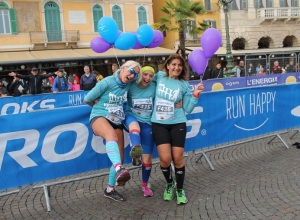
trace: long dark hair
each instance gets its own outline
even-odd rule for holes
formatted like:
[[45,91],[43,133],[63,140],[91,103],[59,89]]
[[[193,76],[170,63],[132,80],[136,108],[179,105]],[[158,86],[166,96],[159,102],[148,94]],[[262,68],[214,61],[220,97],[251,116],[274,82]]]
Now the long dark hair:
[[175,59],[181,60],[180,61],[181,63],[183,68],[181,74],[178,76],[179,80],[188,80],[189,78],[189,76],[187,64],[186,62],[181,55],[177,54],[171,54],[168,58],[164,64],[164,69],[166,73],[166,76],[169,77],[169,72],[167,68],[168,65]]

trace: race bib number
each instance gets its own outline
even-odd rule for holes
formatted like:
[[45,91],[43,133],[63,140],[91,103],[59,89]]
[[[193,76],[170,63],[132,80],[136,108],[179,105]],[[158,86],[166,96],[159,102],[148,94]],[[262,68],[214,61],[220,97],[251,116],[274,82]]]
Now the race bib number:
[[145,116],[150,116],[152,112],[153,108],[153,103],[151,98],[147,98],[149,99],[133,99],[132,102],[132,111],[133,113]]
[[174,117],[174,103],[166,100],[161,99],[157,99],[156,102],[156,119],[159,120],[166,120],[170,119]]
[[120,106],[116,106],[118,107],[109,107],[108,110],[109,114],[105,117],[109,120],[117,124],[121,124],[124,119],[125,119],[125,115],[122,107]]

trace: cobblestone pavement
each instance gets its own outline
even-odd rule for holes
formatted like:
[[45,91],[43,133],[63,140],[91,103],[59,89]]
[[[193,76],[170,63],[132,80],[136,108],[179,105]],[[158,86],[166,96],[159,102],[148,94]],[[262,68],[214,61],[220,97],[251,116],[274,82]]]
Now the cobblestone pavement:
[[125,187],[119,187],[119,191],[127,197],[127,202],[116,202],[104,197],[103,193],[107,180],[107,176],[103,176],[52,186],[50,199],[52,211],[48,212],[42,188],[34,188],[30,186],[22,187],[20,193],[0,196],[0,219],[129,219],[157,219],[161,220],[170,219],[255,219],[300,219],[300,156],[300,150],[291,144],[300,139],[300,134],[296,135],[293,139],[289,139],[291,132],[281,135],[291,148],[287,149],[278,138],[268,144],[271,138],[266,138],[206,153],[215,168],[214,172],[210,169],[204,157],[197,162],[201,154],[190,153],[186,160],[186,175],[185,188],[189,202],[185,205],[176,205],[176,201],[166,202],[162,199],[165,182],[158,164],[154,164],[151,181],[155,196],[148,198],[143,197],[141,189],[141,169],[131,169],[132,178]]

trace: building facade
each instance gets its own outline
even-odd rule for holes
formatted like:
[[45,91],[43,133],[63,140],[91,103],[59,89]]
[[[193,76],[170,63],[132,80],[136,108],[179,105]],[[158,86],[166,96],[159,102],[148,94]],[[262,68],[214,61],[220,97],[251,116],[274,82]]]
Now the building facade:
[[157,66],[157,62],[163,57],[171,53],[172,51],[154,49],[150,50],[140,50],[120,51],[113,48],[106,52],[100,54],[93,52],[90,48],[90,42],[95,36],[99,36],[97,24],[100,19],[104,16],[112,17],[117,22],[119,30],[123,32],[134,32],[143,24],[147,24],[151,25],[153,22],[153,9],[151,0],[116,0],[112,1],[108,0],[103,1],[89,0],[20,0],[16,1],[12,0],[3,0],[0,4],[0,73],[5,74],[10,71],[28,72],[33,66],[51,71],[60,67],[68,68],[70,72],[79,71],[83,73],[83,65],[90,65],[105,75],[111,73],[111,64],[116,63],[121,64],[129,59],[133,59],[152,64]]

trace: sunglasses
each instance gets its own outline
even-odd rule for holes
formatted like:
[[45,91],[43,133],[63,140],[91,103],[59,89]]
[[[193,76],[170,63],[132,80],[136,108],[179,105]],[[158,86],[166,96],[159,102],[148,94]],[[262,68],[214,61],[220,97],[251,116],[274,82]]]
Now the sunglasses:
[[132,68],[128,68],[128,71],[135,76],[133,77],[136,78],[137,78],[139,74],[135,72],[136,71]]

